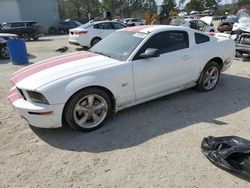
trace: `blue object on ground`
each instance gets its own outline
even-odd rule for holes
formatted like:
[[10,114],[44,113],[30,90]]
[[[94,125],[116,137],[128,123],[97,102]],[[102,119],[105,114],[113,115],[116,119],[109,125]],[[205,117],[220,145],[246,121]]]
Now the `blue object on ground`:
[[7,43],[9,53],[11,60],[13,64],[25,64],[29,63],[27,50],[26,47],[24,40],[18,39],[10,39],[12,40],[8,40]]

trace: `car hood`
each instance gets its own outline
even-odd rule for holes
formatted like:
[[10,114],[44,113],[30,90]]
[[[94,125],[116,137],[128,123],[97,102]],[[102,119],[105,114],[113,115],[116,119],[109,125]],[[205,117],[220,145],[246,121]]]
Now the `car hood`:
[[199,19],[201,20],[208,24],[209,25],[211,25],[213,18],[212,16],[206,16]]
[[0,33],[0,37],[16,37],[18,36],[14,34],[4,33]]
[[56,80],[63,78],[67,76],[72,75],[83,72],[91,71],[109,66],[112,64],[117,63],[117,60],[112,59],[107,57],[90,52],[78,52],[45,60],[39,63],[34,64],[29,66],[14,73],[9,81],[19,88],[29,90],[35,90],[38,88]]

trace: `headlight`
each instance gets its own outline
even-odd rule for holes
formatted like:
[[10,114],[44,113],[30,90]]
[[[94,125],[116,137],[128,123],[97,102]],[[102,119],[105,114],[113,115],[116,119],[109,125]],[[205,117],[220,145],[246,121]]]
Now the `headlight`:
[[40,93],[32,91],[27,91],[27,93],[31,101],[35,103],[49,104],[46,98]]

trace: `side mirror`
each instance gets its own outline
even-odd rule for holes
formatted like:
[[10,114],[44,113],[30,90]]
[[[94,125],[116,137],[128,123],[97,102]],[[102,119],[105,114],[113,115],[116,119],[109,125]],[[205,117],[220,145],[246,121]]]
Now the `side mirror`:
[[139,57],[144,58],[159,57],[160,55],[159,50],[154,48],[147,48],[145,52],[139,55]]

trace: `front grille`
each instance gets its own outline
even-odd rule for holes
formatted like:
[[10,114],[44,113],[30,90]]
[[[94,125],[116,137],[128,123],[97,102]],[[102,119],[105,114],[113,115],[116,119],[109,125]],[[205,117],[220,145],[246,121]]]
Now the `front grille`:
[[24,100],[28,100],[27,99],[24,94],[22,90],[18,88],[17,89],[19,93],[20,93]]

